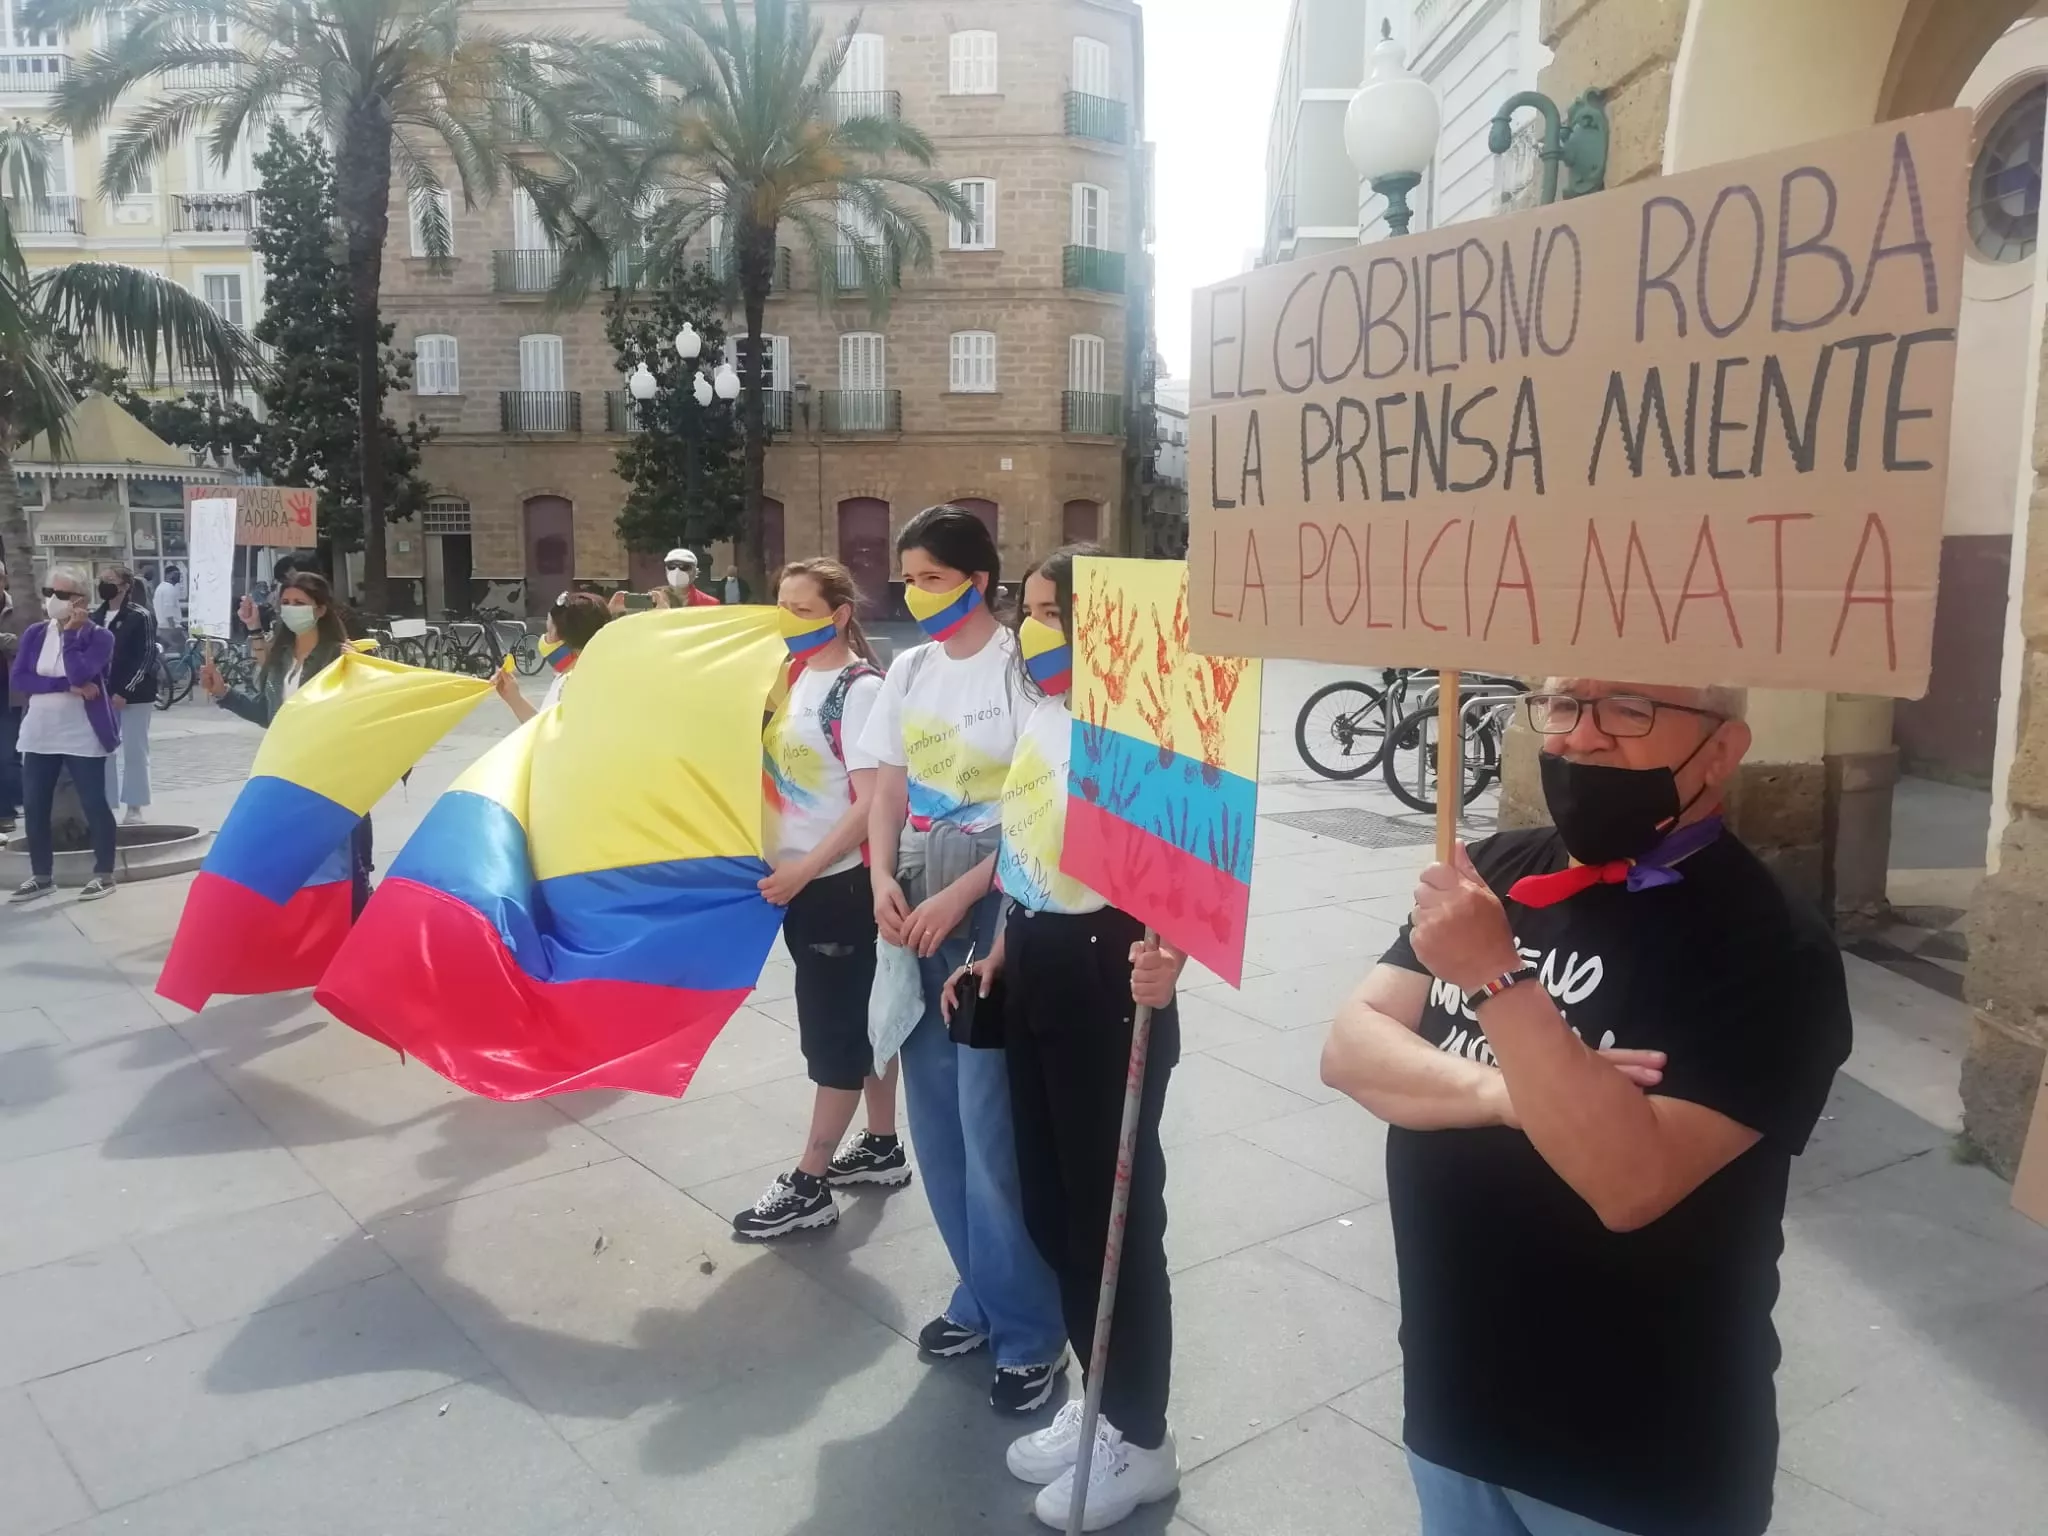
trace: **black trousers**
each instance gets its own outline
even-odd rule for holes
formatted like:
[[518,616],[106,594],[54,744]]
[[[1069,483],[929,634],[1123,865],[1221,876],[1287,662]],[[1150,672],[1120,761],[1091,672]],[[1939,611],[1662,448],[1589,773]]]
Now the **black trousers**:
[[[1130,993],[1129,948],[1142,937],[1142,924],[1115,908],[1087,915],[1031,914],[1018,908],[1010,913],[1005,958],[1007,1057],[1024,1219],[1034,1242],[1057,1276],[1068,1338],[1084,1370],[1091,1358],[1135,1012]],[[1165,1251],[1165,1167],[1159,1132],[1167,1083],[1181,1051],[1177,1008],[1155,1012],[1135,1150],[1121,1269],[1101,1411],[1133,1445],[1151,1450],[1165,1439],[1172,1356],[1171,1298]]]
[[784,937],[794,963],[799,1042],[811,1080],[818,1086],[846,1091],[860,1090],[873,1070],[873,1051],[868,1032],[868,1012],[877,960],[877,931],[869,873],[864,864],[813,880],[791,901],[784,918]]

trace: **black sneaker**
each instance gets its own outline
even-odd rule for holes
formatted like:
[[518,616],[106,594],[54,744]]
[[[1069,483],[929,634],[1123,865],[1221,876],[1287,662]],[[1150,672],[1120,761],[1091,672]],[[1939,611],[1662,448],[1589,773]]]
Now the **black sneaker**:
[[890,1187],[903,1185],[911,1179],[912,1172],[900,1137],[880,1137],[864,1130],[849,1142],[830,1160],[825,1178],[834,1188],[866,1184]]
[[8,898],[10,904],[21,905],[48,896],[55,891],[54,880],[31,877],[20,884]]
[[1064,1356],[1062,1359],[1048,1364],[1017,1367],[998,1367],[990,1393],[991,1406],[1001,1412],[1020,1415],[1035,1412],[1049,1400],[1064,1374]]
[[799,1172],[778,1176],[754,1206],[733,1218],[734,1234],[744,1239],[767,1240],[800,1230],[826,1227],[835,1224],[840,1217],[831,1192],[822,1179]]
[[946,1358],[969,1354],[987,1343],[986,1335],[958,1324],[942,1314],[924,1326],[918,1338],[918,1346],[921,1352],[931,1357]]

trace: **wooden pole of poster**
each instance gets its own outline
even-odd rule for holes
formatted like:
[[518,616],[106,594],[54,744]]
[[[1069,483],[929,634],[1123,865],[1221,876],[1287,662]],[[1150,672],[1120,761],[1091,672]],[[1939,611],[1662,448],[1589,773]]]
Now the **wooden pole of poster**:
[[1453,669],[1439,672],[1436,855],[1437,863],[1449,865],[1454,859],[1464,779],[1461,704],[1461,671]]
[[[1141,1004],[1135,1008],[1112,1199],[1090,1359],[1087,1365],[1083,1414],[1073,1474],[1073,1491],[1066,1528],[1067,1536],[1080,1536],[1084,1528],[1086,1502],[1093,1461],[1092,1455],[1106,1370],[1131,1188],[1134,1154],[1149,1056],[1152,1009]],[[1143,938],[1147,948],[1156,943],[1156,934],[1148,927]]]

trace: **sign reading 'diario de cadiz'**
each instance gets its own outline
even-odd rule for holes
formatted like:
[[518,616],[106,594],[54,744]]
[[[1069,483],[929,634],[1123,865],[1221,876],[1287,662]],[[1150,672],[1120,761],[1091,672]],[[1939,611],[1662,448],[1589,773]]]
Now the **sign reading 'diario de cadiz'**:
[[1928,676],[1955,359],[1970,114],[1952,110],[1515,215],[1260,270],[1195,295],[1190,596],[1194,642],[1202,651],[1679,683],[1804,687],[1918,696]]

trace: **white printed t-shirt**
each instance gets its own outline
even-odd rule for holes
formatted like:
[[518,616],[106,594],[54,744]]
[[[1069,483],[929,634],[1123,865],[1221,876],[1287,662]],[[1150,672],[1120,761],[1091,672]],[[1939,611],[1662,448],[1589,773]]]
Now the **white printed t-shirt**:
[[1000,627],[990,641],[969,659],[954,659],[938,642],[916,646],[895,660],[861,738],[861,749],[878,762],[907,768],[910,825],[923,829],[943,820],[973,833],[999,825],[1002,793],[1021,726],[1015,635]]
[[1078,914],[1102,910],[1108,902],[1090,888],[1060,871],[1059,865],[1066,827],[1072,724],[1066,697],[1041,698],[1027,717],[1003,791],[1001,847],[995,876],[1003,892],[1020,906],[1035,912]]
[[[819,715],[841,674],[837,669],[804,668],[792,686],[786,706],[777,712],[763,736],[768,795],[768,846],[776,851],[776,863],[805,856],[825,839],[853,801],[849,770],[876,768],[876,759],[865,748],[862,734],[884,689],[883,679],[870,675],[854,681],[845,696],[840,736],[847,760],[842,766]],[[857,846],[821,873],[838,874],[861,862]]]

